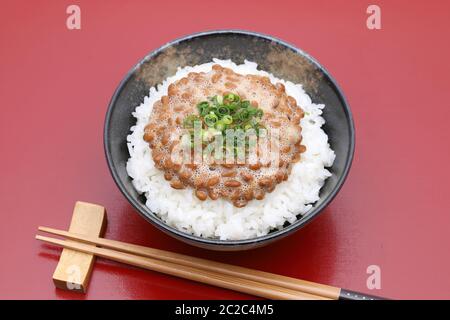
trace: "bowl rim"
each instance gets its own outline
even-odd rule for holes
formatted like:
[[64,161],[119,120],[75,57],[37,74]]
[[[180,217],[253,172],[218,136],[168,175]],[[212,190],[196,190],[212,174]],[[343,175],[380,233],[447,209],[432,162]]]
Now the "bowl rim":
[[[289,43],[274,37],[262,33],[237,29],[225,29],[223,30],[213,30],[189,34],[166,43],[157,49],[150,52],[131,68],[120,82],[113,95],[109,103],[104,123],[103,138],[104,150],[109,170],[116,184],[121,192],[138,213],[144,218],[162,231],[184,239],[190,242],[197,242],[204,245],[229,248],[255,244],[269,241],[279,237],[284,237],[293,233],[306,225],[319,215],[330,204],[342,187],[349,173],[354,156],[355,148],[355,129],[353,117],[347,100],[342,90],[330,73],[314,58],[302,50]],[[129,194],[120,179],[116,167],[114,166],[110,148],[108,141],[108,134],[110,127],[111,116],[117,99],[124,86],[133,76],[135,72],[141,65],[167,48],[184,41],[218,34],[237,34],[256,37],[275,42],[290,49],[296,53],[304,57],[314,64],[316,68],[322,72],[336,89],[340,99],[343,103],[345,114],[349,122],[350,134],[350,144],[344,169],[342,174],[337,182],[335,187],[323,202],[319,206],[315,207],[305,216],[297,220],[292,224],[280,230],[274,231],[266,235],[242,240],[222,240],[218,239],[204,238],[181,231],[167,224],[147,208],[148,212],[143,212],[142,208],[142,204]]]

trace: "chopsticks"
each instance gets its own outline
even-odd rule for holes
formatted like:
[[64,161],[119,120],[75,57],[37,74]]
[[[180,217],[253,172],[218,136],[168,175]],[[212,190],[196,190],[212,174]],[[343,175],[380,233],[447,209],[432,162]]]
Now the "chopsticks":
[[[195,281],[270,299],[281,299],[312,300],[349,299],[362,298],[364,295],[350,291],[345,291],[345,296],[340,288],[292,278],[275,274],[203,259],[166,251],[98,237],[90,237],[61,230],[39,226],[40,231],[63,237],[77,242],[61,240],[37,235],[36,239],[62,247],[96,255],[97,256],[138,267]],[[369,299],[374,297],[366,296]]]
[[237,291],[270,299],[288,299],[309,300],[322,299],[320,297],[280,287],[264,284],[227,275],[195,268],[183,266],[178,264],[140,256],[108,249],[94,247],[85,244],[69,242],[62,240],[37,235],[36,239],[66,248],[76,250],[81,252],[93,254],[100,257],[142,268],[203,283]]

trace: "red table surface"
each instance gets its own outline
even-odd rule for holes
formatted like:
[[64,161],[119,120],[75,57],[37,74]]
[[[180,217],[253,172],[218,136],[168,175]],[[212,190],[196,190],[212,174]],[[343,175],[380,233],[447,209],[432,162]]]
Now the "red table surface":
[[[393,298],[450,298],[450,205],[448,191],[450,153],[449,62],[450,1],[375,1],[382,11],[382,30],[368,30],[366,26],[366,8],[372,1],[230,1],[1,1],[0,18],[0,143],[1,149],[0,208],[0,298],[113,299],[207,299],[252,298],[246,295],[103,260],[97,260],[87,295],[82,295],[55,289],[51,280],[60,250],[33,240],[38,225],[67,228],[75,201],[81,200],[105,205],[108,213],[107,237],[221,261]],[[346,94],[355,118],[357,142],[355,157],[348,180],[336,198],[320,217],[294,235],[269,246],[248,252],[223,253],[203,250],[185,244],[163,234],[138,215],[121,194],[110,176],[103,153],[102,132],[106,108],[115,89],[128,70],[144,55],[171,40],[195,32],[225,28],[245,29],[269,34],[289,42],[311,54],[331,72]],[[66,7],[74,2],[81,7],[82,30],[69,31],[66,27]],[[368,265],[378,265],[381,269],[381,290],[369,290],[366,286]]]

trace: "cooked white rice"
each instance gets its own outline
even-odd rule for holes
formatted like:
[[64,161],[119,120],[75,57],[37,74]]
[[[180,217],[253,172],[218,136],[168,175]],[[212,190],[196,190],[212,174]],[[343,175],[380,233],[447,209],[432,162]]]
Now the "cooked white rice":
[[[321,116],[324,105],[313,104],[310,98],[303,89],[302,85],[279,79],[264,71],[257,70],[257,63],[247,61],[243,64],[237,65],[230,60],[213,59],[213,62],[191,67],[179,68],[175,75],[166,79],[162,84],[151,88],[149,94],[133,113],[138,122],[130,129],[132,133],[127,138],[130,157],[127,163],[127,171],[137,192],[145,194],[147,207],[167,224],[187,233],[207,238],[216,238],[232,240],[246,239],[264,235],[273,229],[280,228],[287,222],[292,223],[297,220],[297,215],[307,215],[313,203],[319,200],[319,192],[325,181],[331,174],[325,167],[331,166],[335,158],[335,154],[328,144],[328,137],[321,128],[325,121]],[[251,74],[268,76],[273,83],[282,82],[285,86],[287,94],[293,97],[305,112],[305,116],[301,121],[303,139],[302,144],[306,145],[306,152],[302,154],[301,161],[295,164],[288,180],[277,185],[274,191],[260,201],[256,200],[251,201],[244,208],[237,208],[224,199],[200,201],[194,194],[192,189],[176,190],[170,187],[169,182],[164,179],[163,171],[155,168],[148,143],[143,140],[144,128],[148,122],[154,103],[167,93],[170,84],[186,76],[190,72],[209,72],[213,64],[219,64],[241,74]]]

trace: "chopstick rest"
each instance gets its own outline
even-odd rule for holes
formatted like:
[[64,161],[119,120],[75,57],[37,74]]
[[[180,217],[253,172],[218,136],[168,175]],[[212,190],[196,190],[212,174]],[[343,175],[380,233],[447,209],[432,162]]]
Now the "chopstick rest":
[[[53,275],[53,281],[56,287],[62,289],[85,293],[88,287],[90,277],[95,260],[95,255],[70,249],[64,248],[62,252],[57,266]],[[102,237],[106,226],[106,210],[102,206],[90,203],[78,201],[75,205],[69,229],[68,231],[89,236]]]

